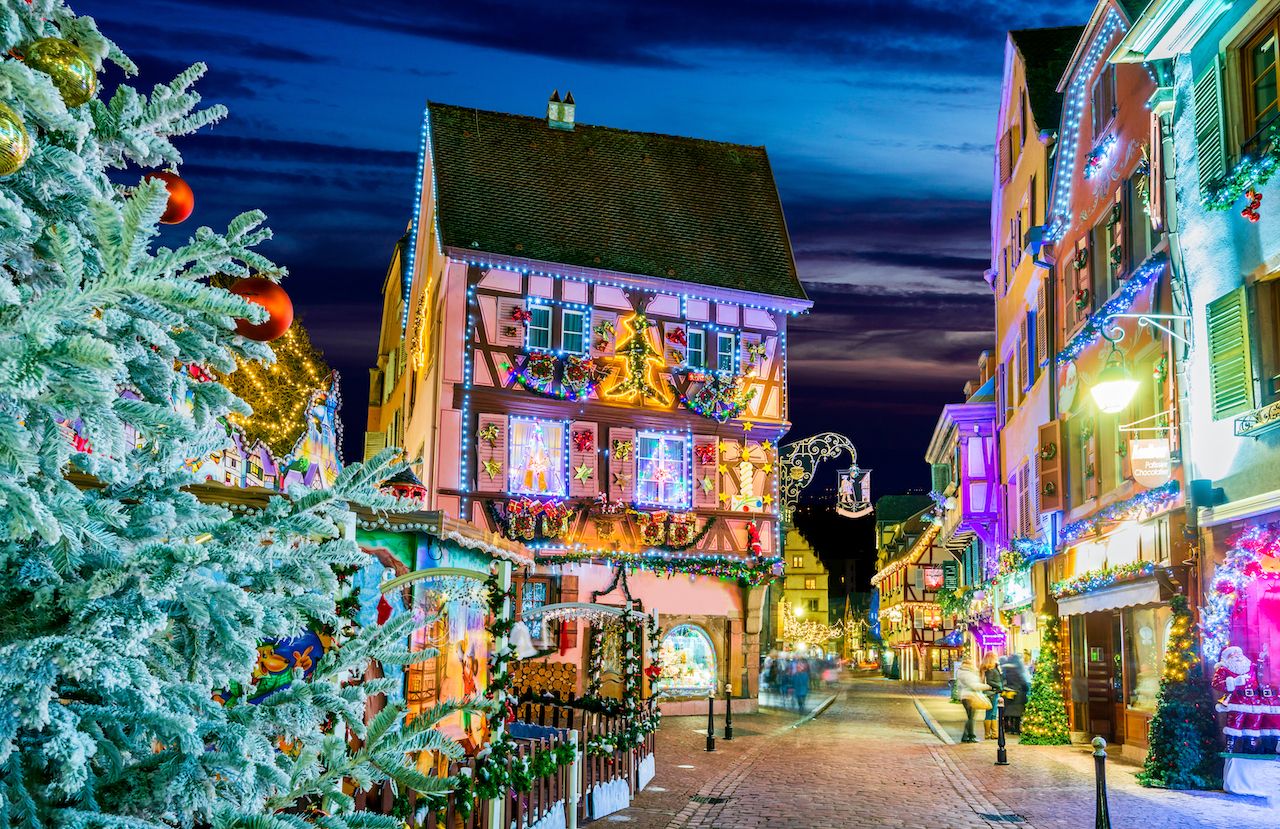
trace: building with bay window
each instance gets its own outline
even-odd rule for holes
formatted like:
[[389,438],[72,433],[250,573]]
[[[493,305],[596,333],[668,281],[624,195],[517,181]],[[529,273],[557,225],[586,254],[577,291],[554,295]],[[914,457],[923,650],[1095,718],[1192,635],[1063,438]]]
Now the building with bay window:
[[[387,270],[377,366],[372,370],[366,455],[386,445],[404,446],[428,490],[428,507],[525,545],[538,563],[524,578],[542,580],[545,602],[612,600],[622,586],[676,639],[665,645],[701,665],[665,682],[673,698],[693,696],[690,677],[712,675],[740,696],[755,696],[764,584],[781,572],[776,444],[787,431],[786,323],[810,307],[796,272],[769,159],[763,148],[578,124],[572,102],[554,98],[545,119],[432,103],[426,108],[415,215]],[[570,623],[548,633],[556,659],[582,667],[587,642]]]

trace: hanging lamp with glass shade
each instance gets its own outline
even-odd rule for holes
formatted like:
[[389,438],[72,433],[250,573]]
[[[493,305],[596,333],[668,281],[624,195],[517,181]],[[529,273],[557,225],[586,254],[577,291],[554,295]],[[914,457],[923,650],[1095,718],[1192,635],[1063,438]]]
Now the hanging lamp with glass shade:
[[1116,341],[1111,341],[1111,350],[1103,369],[1099,374],[1091,389],[1091,394],[1100,411],[1107,414],[1115,414],[1124,410],[1130,403],[1140,384],[1139,380],[1133,377],[1126,365],[1123,354],[1116,345]]

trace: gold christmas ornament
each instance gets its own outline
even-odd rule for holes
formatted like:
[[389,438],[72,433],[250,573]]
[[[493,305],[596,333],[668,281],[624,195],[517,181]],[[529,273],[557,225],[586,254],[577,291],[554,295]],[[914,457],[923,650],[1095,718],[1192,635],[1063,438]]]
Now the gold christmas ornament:
[[7,105],[0,103],[0,177],[11,175],[21,169],[28,159],[32,150],[32,141],[20,116]]
[[65,106],[70,109],[81,106],[92,98],[96,92],[98,79],[91,59],[83,50],[68,41],[58,38],[49,37],[35,41],[26,50],[24,60],[28,66],[49,75],[62,97]]

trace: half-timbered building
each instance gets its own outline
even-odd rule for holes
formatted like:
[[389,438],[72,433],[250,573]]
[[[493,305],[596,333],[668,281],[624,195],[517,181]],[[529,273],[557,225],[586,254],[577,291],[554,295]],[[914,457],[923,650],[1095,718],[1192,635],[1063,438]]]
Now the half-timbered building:
[[[529,546],[539,564],[523,607],[589,597],[612,588],[623,563],[630,597],[672,632],[667,673],[655,681],[674,697],[702,696],[730,681],[736,694],[755,696],[763,583],[780,571],[776,441],[787,431],[786,318],[810,308],[796,271],[768,158],[763,148],[577,124],[572,100],[553,97],[545,119],[432,103],[426,107],[417,204],[409,232],[397,247],[387,275],[378,362],[372,373],[366,452],[398,444],[415,460],[432,508]],[[543,644],[581,667],[585,655],[568,622],[545,632]]]

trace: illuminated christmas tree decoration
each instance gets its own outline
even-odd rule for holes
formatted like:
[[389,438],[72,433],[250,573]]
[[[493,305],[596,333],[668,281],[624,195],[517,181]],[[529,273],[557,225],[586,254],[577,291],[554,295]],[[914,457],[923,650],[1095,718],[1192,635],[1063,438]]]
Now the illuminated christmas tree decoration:
[[671,405],[671,398],[664,388],[665,382],[657,375],[664,367],[660,352],[652,346],[647,330],[656,325],[643,314],[638,313],[621,320],[625,339],[616,351],[620,361],[621,376],[605,393],[606,398],[631,402],[650,400],[664,407]]
[[1063,690],[1059,621],[1055,618],[1044,617],[1042,643],[1021,725],[1022,732],[1020,743],[1028,745],[1070,745],[1066,704],[1064,699]]

